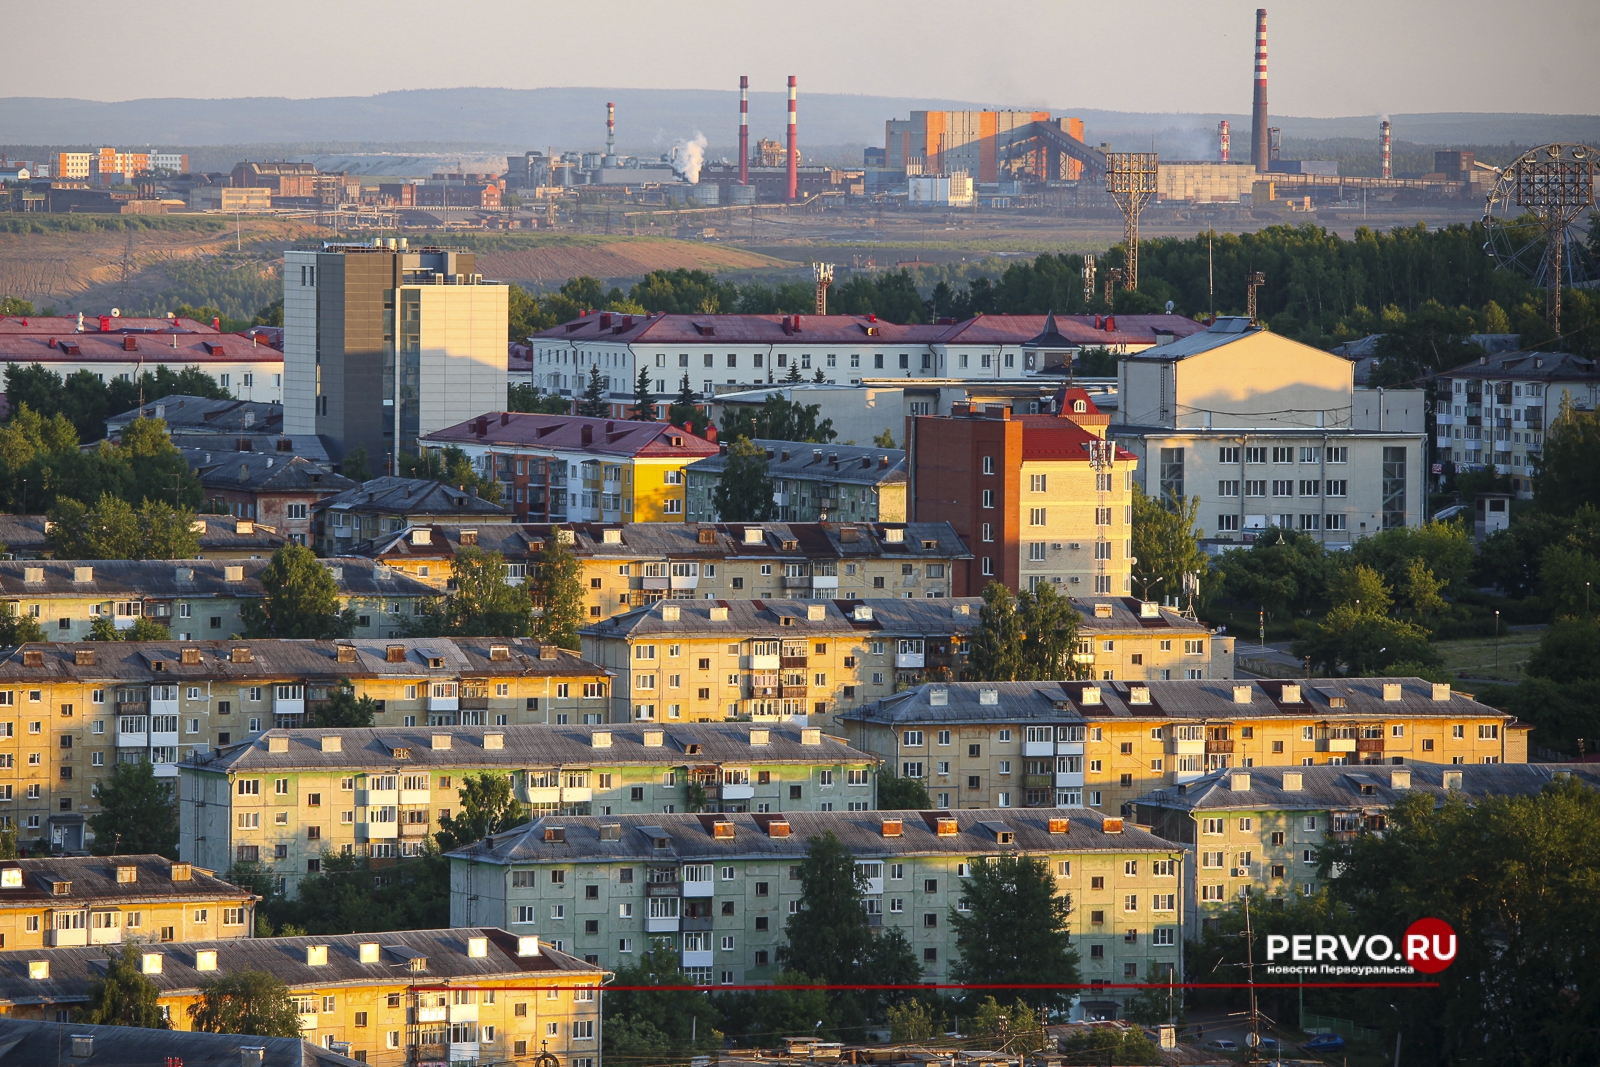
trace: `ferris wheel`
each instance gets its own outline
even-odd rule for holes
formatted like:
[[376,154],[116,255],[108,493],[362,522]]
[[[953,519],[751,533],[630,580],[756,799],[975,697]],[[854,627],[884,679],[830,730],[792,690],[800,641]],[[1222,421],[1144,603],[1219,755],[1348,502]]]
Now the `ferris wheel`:
[[1529,150],[1502,170],[1487,198],[1483,222],[1486,232],[1485,252],[1502,268],[1517,270],[1546,291],[1546,317],[1554,332],[1560,333],[1561,289],[1587,284],[1597,277],[1595,257],[1586,242],[1589,217],[1595,206],[1594,182],[1600,151],[1584,144],[1552,143]]

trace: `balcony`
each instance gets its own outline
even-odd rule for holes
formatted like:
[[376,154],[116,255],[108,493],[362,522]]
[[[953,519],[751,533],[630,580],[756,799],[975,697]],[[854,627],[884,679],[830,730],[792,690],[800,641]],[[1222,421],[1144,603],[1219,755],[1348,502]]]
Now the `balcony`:
[[150,744],[157,747],[174,746],[179,745],[179,732],[175,731],[151,732],[150,737]]
[[646,917],[646,933],[674,933],[680,930],[680,919],[676,916],[669,917]]
[[682,897],[687,898],[711,898],[714,894],[714,884],[713,880],[697,881],[685,880],[682,884]]
[[394,839],[399,836],[398,830],[399,824],[394,822],[367,822],[360,825],[364,830],[366,839],[377,840]]
[[1058,788],[1081,788],[1084,784],[1084,773],[1080,772],[1056,772],[1054,776],[1054,785]]
[[473,696],[469,697],[460,697],[459,704],[461,710],[487,710],[489,706],[489,698],[486,696]]
[[430,791],[425,789],[403,789],[398,792],[398,805],[406,807],[427,807],[431,801]]
[[1385,742],[1383,738],[1363,738],[1357,739],[1356,749],[1357,753],[1383,753],[1385,749]]
[[314,1012],[302,1013],[297,1016],[299,1027],[301,1031],[314,1031],[317,1027],[318,1014]]
[[785,655],[780,658],[778,665],[780,669],[805,669],[808,665],[808,659],[807,655],[791,656]]
[[715,920],[710,914],[702,916],[683,916],[681,922],[681,929],[686,932],[705,931],[712,931]]
[[692,951],[684,950],[682,954],[681,967],[686,968],[711,968],[714,964],[713,952],[709,950],[699,951]]
[[923,669],[926,664],[925,654],[920,652],[912,653],[897,653],[895,657],[895,665],[897,669]]
[[781,580],[782,587],[786,589],[806,589],[812,587],[812,577],[808,575],[804,576],[795,576],[785,575]]
[[677,590],[692,590],[697,588],[698,584],[698,575],[674,575],[669,579],[670,589]]
[[1323,742],[1326,746],[1323,750],[1328,752],[1347,753],[1352,753],[1356,751],[1357,742],[1356,738],[1330,738]]
[[560,788],[555,786],[524,787],[522,799],[527,803],[535,805],[551,805],[559,803],[561,796]]
[[[752,671],[768,672],[777,671],[782,666],[780,656],[772,655],[752,655],[747,658],[747,668]],[[804,657],[800,665],[804,667]]]
[[399,838],[425,838],[429,832],[429,824],[425,822],[421,823],[404,822],[396,824],[399,828]]
[[356,794],[357,798],[356,802],[358,806],[374,807],[383,806],[397,806],[400,802],[400,794],[398,790],[368,790],[358,790]]
[[126,732],[120,729],[116,733],[116,746],[126,748],[148,748],[149,742],[149,734],[145,732]]
[[1204,750],[1206,754],[1229,753],[1233,753],[1235,742],[1231,740],[1212,739],[1208,740],[1204,743]]
[[812,575],[812,586],[816,589],[839,589],[839,580],[837,575]]
[[1054,776],[1050,774],[1042,774],[1040,775],[1024,775],[1022,779],[1022,783],[1025,788],[1046,788],[1054,786]]
[[1085,751],[1085,742],[1081,741],[1075,741],[1065,742],[1057,741],[1056,755],[1083,755]]
[[448,1021],[452,1023],[469,1022],[478,1022],[478,1004],[456,1004],[448,1007]]
[[680,883],[674,882],[652,882],[646,883],[646,897],[677,897],[682,895]]
[[444,1006],[431,1006],[413,1008],[414,1022],[423,1023],[446,1022],[449,1017],[449,1009]]
[[1209,750],[1203,740],[1180,740],[1170,737],[1167,742],[1167,751],[1172,754],[1179,755],[1199,755]]
[[460,699],[456,696],[435,696],[430,693],[426,702],[426,710],[430,712],[456,712],[460,710]]
[[665,591],[671,588],[671,580],[667,577],[664,576],[660,577],[645,577],[641,579],[642,584],[641,588],[645,590]]
[[1022,756],[1027,757],[1048,757],[1055,755],[1055,745],[1053,741],[1039,741],[1029,740],[1023,742]]
[[120,944],[123,940],[123,932],[120,925],[105,927],[94,927],[89,930],[89,944],[93,945],[114,944]]
[[115,713],[119,715],[149,715],[149,701],[118,701],[115,706]]
[[593,787],[563,787],[560,791],[559,797],[562,804],[589,803],[593,798]]
[[751,799],[754,794],[754,786],[748,783],[741,784],[723,784],[720,788],[720,799],[730,801],[739,801]]
[[88,945],[88,930],[81,927],[74,929],[53,929],[46,932],[46,943],[48,947],[79,947]]

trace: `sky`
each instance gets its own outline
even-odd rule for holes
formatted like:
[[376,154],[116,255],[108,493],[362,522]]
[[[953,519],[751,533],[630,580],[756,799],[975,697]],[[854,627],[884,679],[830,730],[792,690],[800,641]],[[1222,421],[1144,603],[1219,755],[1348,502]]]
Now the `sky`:
[[[60,0],[12,8],[7,19],[12,41],[57,39],[69,27],[131,47],[98,53],[83,36],[79,63],[11,61],[0,74],[0,96],[51,96],[110,101],[155,97],[364,96],[397,89],[589,87],[729,89],[748,73],[754,90],[781,90],[792,72],[803,91],[958,99],[996,107],[1068,107],[1147,112],[1248,111],[1255,6],[1211,0],[890,0],[589,0],[386,0],[379,4],[340,0],[140,0]],[[1600,103],[1600,2],[1583,0],[1278,0],[1269,5],[1269,96],[1273,114],[1321,117],[1448,111],[1594,113]]]

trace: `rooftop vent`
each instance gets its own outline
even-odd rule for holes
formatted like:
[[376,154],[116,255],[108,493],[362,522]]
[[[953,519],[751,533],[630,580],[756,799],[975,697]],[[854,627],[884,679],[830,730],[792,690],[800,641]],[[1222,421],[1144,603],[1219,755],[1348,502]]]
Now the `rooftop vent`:
[[661,611],[661,620],[675,622],[680,621],[681,615],[681,610],[679,605],[662,603]]
[[342,751],[342,737],[339,735],[323,735],[320,739],[320,750],[324,752],[338,753]]
[[431,528],[421,527],[419,528],[413,528],[410,532],[410,542],[414,545],[431,545],[432,541],[431,532]]
[[543,835],[543,840],[547,842],[558,843],[566,843],[566,828],[563,826],[549,826],[544,828]]
[[352,645],[344,644],[336,645],[336,661],[340,663],[353,663],[357,661],[357,655],[356,648]]
[[755,545],[764,543],[765,533],[764,528],[752,526],[746,526],[743,531],[743,536],[742,543],[746,545]]
[[245,664],[253,662],[253,651],[248,647],[233,647],[230,651],[230,662],[237,664]]
[[1282,789],[1285,791],[1300,791],[1303,787],[1303,774],[1299,771],[1285,771],[1282,775]]
[[886,528],[882,530],[883,535],[883,539],[886,543],[897,544],[904,542],[904,534],[905,532],[903,528]]
[[963,603],[952,604],[952,617],[957,618],[971,617],[971,605]]
[[1114,817],[1105,817],[1102,821],[1102,832],[1106,834],[1120,834],[1123,830],[1123,819]]
[[1065,817],[1050,817],[1048,820],[1048,832],[1052,834],[1066,834],[1070,832],[1070,820]]
[[622,531],[619,529],[606,529],[602,531],[602,543],[607,544],[622,544]]
[[855,621],[871,621],[873,618],[873,607],[863,604],[858,604],[853,609],[851,618]]
[[957,820],[954,816],[944,813],[934,818],[936,836],[953,836],[957,834],[959,829]]
[[930,706],[948,706],[948,690],[943,687],[931,687],[928,691],[928,702]]
[[540,941],[538,936],[534,935],[518,936],[517,956],[522,957],[535,957],[540,955]]
[[732,840],[735,836],[735,826],[732,821],[724,820],[715,820],[711,826],[711,835],[714,839],[725,840]]
[[488,939],[485,937],[472,937],[468,939],[467,954],[469,958],[486,958],[488,953]]
[[716,542],[716,532],[714,528],[702,528],[697,531],[697,543],[705,545],[714,545]]
[[621,826],[617,823],[603,823],[599,829],[599,838],[603,841],[619,841],[621,836]]
[[377,942],[361,942],[358,947],[359,963],[376,963],[381,962],[380,947]]
[[46,960],[40,960],[38,961],[29,961],[28,968],[29,978],[33,980],[47,980],[50,976],[50,963]]
[[270,735],[267,739],[269,753],[286,753],[288,749],[288,737],[285,735]]
[[664,731],[658,730],[645,730],[643,734],[643,743],[645,747],[661,747],[664,743]]
[[224,567],[224,578],[225,582],[238,582],[243,581],[244,575],[244,568],[240,565],[229,565]]
[[323,966],[327,965],[328,945],[307,945],[306,950],[306,966]]
[[769,820],[766,827],[769,838],[788,838],[791,834],[791,824],[783,818]]
[[451,735],[445,734],[432,734],[430,737],[430,748],[433,750],[450,750],[452,746],[452,739]]
[[979,690],[978,696],[980,705],[989,706],[997,706],[999,694],[998,690],[984,688]]
[[1140,618],[1160,618],[1160,609],[1159,604],[1155,602],[1143,601],[1140,605]]
[[903,821],[899,818],[881,818],[881,836],[886,838],[895,837],[899,837],[903,835]]
[[1280,701],[1284,703],[1300,703],[1302,698],[1300,685],[1296,684],[1285,683],[1281,686],[1280,693]]
[[1232,698],[1234,703],[1239,704],[1248,704],[1252,702],[1252,696],[1253,690],[1250,685],[1234,685],[1232,691]]
[[1094,614],[1096,618],[1110,618],[1112,615],[1112,605],[1108,603],[1096,603],[1094,606]]
[[770,731],[763,728],[751,728],[749,735],[749,743],[753,746],[764,746],[770,744]]
[[1151,704],[1150,690],[1148,686],[1130,686],[1129,691],[1129,703],[1136,705],[1147,705]]
[[806,609],[808,621],[824,621],[826,618],[826,605],[818,603],[816,604],[808,604]]
[[1247,771],[1235,771],[1229,774],[1229,787],[1232,792],[1246,792],[1251,790],[1251,774]]
[[94,570],[92,566],[78,566],[74,568],[74,576],[73,581],[77,583],[93,582]]
[[510,650],[508,645],[491,645],[489,658],[493,662],[508,662],[510,659]]
[[499,750],[504,748],[504,735],[500,733],[487,733],[483,735],[482,743],[485,750]]
[[171,864],[170,873],[170,877],[172,882],[188,882],[192,880],[192,868],[191,864],[182,862],[175,862]]
[[591,747],[599,749],[612,747],[612,734],[610,730],[604,731],[596,731],[591,734]]
[[1411,788],[1411,773],[1410,768],[1396,769],[1390,771],[1390,788],[1396,790],[1407,790]]
[[1447,701],[1451,699],[1451,685],[1448,683],[1432,683],[1432,699],[1435,701]]
[[36,583],[44,581],[44,568],[41,566],[24,566],[24,579],[25,583]]
[[812,727],[803,727],[801,730],[801,745],[821,745],[821,732],[820,728]]
[[115,870],[117,884],[132,884],[137,882],[138,870],[137,866],[130,864],[118,864]]
[[1462,771],[1444,771],[1442,775],[1442,787],[1446,790],[1459,790],[1463,789],[1464,778]]
[[1383,700],[1386,702],[1397,702],[1402,700],[1403,692],[1403,686],[1399,683],[1385,683],[1383,686]]
[[393,663],[404,663],[406,660],[406,647],[403,645],[391,645],[386,646],[386,662]]
[[215,971],[217,967],[217,950],[197,950],[195,956],[194,967],[196,971]]
[[23,657],[23,665],[26,667],[43,667],[43,654],[42,650],[24,650]]
[[1084,686],[1080,692],[1080,703],[1086,706],[1102,704],[1102,692],[1100,688],[1096,686]]
[[159,952],[146,952],[141,954],[141,972],[147,975],[163,973],[164,954]]
[[729,608],[722,606],[714,606],[709,609],[709,621],[727,621],[729,617]]

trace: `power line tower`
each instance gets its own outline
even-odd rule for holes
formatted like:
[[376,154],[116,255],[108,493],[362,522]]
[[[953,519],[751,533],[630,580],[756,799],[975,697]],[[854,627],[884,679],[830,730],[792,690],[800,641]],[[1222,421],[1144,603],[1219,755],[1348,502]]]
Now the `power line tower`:
[[1247,278],[1247,316],[1253,323],[1257,317],[1257,291],[1265,282],[1264,272],[1253,272]]
[[134,235],[131,227],[127,233],[125,245],[119,264],[119,278],[117,302],[119,307],[126,307],[128,286],[130,281],[133,268],[133,247]]
[[1123,283],[1126,288],[1133,290],[1138,288],[1138,262],[1139,216],[1155,193],[1159,158],[1155,152],[1125,152],[1121,153],[1106,153],[1105,179],[1107,191],[1122,212],[1125,222],[1126,265]]

